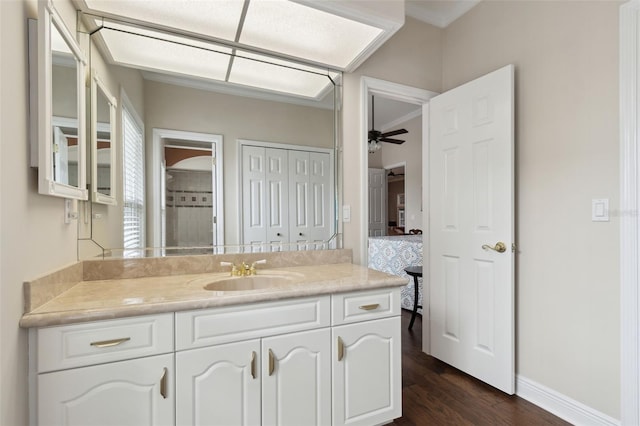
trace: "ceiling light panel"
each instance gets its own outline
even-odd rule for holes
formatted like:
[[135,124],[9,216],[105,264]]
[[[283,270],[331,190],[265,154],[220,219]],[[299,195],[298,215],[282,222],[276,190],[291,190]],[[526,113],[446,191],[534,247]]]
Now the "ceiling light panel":
[[240,43],[342,69],[346,69],[383,33],[382,29],[344,18],[339,16],[286,0],[250,0],[247,12],[239,41]]
[[231,50],[225,47],[199,42],[189,39],[121,24],[105,22],[105,27],[99,33],[105,43],[114,62],[120,65],[153,71],[218,80],[225,80],[230,58]]
[[[319,75],[323,70],[296,65],[297,69],[290,67],[295,64],[263,56],[243,52],[235,56],[228,82],[294,95],[307,98],[320,99],[333,86],[327,75]],[[300,69],[311,70],[315,72],[305,72]]]
[[243,0],[217,0],[213,1],[193,0],[137,0],[133,1],[119,0],[83,0],[91,12],[112,14],[175,29],[232,41],[235,39],[243,8]]

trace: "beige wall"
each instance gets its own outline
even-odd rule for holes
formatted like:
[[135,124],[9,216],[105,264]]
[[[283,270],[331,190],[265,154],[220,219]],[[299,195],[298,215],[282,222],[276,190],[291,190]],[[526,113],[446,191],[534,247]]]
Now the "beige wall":
[[[359,176],[366,164],[359,164],[362,146],[359,142],[360,76],[369,76],[435,91],[449,89],[510,63],[516,64],[516,146],[517,230],[519,246],[517,269],[517,373],[615,418],[619,418],[619,325],[618,220],[615,214],[618,203],[618,75],[618,2],[590,2],[484,1],[445,30],[439,30],[412,20],[354,73],[345,76],[344,123],[345,164],[344,203],[352,206],[352,221],[344,225],[345,246],[354,249],[355,260],[359,261],[360,234],[359,209],[362,204]],[[591,222],[591,198],[609,198],[614,214],[610,223]]]
[[610,198],[610,208],[617,212],[619,188],[618,133],[618,2],[506,2],[484,1],[446,29],[443,38],[443,90],[449,89],[510,63],[516,65],[516,170],[518,255],[517,264],[517,373],[615,418],[619,418],[620,393],[619,286],[619,221],[615,215],[609,223],[591,222],[591,198]]
[[77,226],[75,222],[69,225],[64,224],[62,199],[37,194],[37,170],[29,168],[28,147],[28,110],[27,17],[35,18],[37,14],[36,1],[0,1],[1,20],[0,25],[0,91],[1,112],[0,119],[0,193],[2,197],[0,204],[0,342],[0,396],[0,425],[28,425],[27,400],[27,331],[19,328],[18,322],[22,314],[23,304],[22,285],[24,281],[76,261]]
[[363,204],[361,175],[368,165],[361,162],[362,151],[366,149],[364,138],[360,134],[360,102],[361,76],[372,77],[422,89],[439,92],[441,87],[441,30],[428,24],[407,17],[405,25],[371,57],[355,71],[344,76],[343,125],[344,164],[349,165],[344,168],[344,199],[343,204],[351,206],[351,222],[344,224],[344,241],[345,247],[353,249],[355,263],[359,263],[363,259],[360,251],[362,239],[368,237],[361,234],[361,217]]

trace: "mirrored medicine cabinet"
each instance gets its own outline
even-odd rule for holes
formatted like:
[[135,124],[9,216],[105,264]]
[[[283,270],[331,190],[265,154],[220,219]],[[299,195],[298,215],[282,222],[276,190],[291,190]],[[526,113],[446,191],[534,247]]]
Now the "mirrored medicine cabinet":
[[55,8],[51,1],[39,1],[38,6],[39,18],[36,23],[30,23],[30,109],[31,165],[38,168],[38,191],[43,194],[72,199],[85,200],[89,197],[86,188],[86,142],[85,57],[76,40]]

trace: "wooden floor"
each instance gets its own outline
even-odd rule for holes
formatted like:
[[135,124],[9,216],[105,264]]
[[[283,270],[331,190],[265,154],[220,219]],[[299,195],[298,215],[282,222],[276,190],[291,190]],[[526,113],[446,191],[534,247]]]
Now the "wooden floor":
[[417,317],[412,330],[407,330],[410,318],[410,312],[402,310],[402,338],[403,398],[403,416],[391,424],[396,425],[567,425],[570,424],[519,397],[507,395],[476,379],[422,352],[422,327],[421,316]]

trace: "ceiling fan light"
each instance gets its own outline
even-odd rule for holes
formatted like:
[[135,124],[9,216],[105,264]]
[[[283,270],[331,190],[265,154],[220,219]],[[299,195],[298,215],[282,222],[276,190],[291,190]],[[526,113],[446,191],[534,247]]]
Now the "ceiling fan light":
[[374,140],[368,142],[368,152],[371,153],[369,154],[374,153],[382,148],[381,144]]

